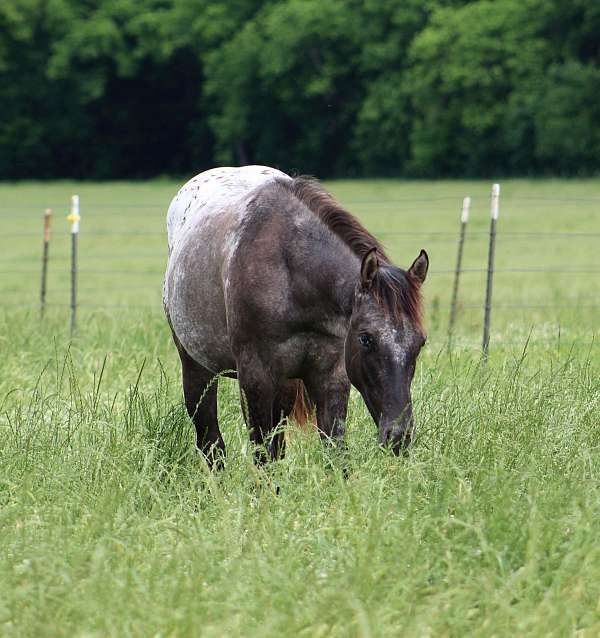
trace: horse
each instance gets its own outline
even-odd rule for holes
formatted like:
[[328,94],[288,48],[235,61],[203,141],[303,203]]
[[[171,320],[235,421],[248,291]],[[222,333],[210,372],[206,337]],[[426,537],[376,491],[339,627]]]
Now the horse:
[[312,177],[291,177],[275,169],[262,166],[214,168],[189,180],[172,200],[167,215],[169,254],[164,283],[164,309],[181,362],[183,391],[187,411],[196,428],[196,444],[211,466],[222,463],[225,447],[217,419],[217,376],[224,374],[238,379],[244,417],[260,463],[284,456],[285,436],[278,424],[289,416],[300,422],[315,418],[320,437],[342,445],[351,384],[359,391],[377,427],[379,444],[398,454],[410,444],[415,429],[410,391],[417,357],[425,342],[421,290],[430,262],[424,249],[406,271],[392,264],[381,244]]

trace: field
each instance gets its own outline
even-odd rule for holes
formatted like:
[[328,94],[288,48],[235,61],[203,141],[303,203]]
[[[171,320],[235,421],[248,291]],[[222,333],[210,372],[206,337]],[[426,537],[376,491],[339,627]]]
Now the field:
[[[220,380],[219,414],[229,453],[225,471],[212,475],[194,451],[192,429],[182,407],[178,362],[161,310],[161,282],[166,256],[163,215],[178,184],[167,180],[142,183],[73,184],[62,182],[0,185],[0,632],[4,636],[408,636],[600,635],[600,347],[600,180],[502,182],[490,361],[485,366],[480,360],[490,186],[487,182],[348,181],[327,185],[383,241],[398,264],[406,267],[423,247],[429,251],[432,272],[426,284],[428,338],[413,384],[417,437],[410,454],[398,459],[377,449],[374,426],[358,394],[352,396],[347,430],[348,450],[343,459],[322,446],[314,433],[291,429],[289,455],[264,471],[255,469],[234,382]],[[69,338],[69,238],[66,217],[71,193],[82,196],[78,332]],[[462,196],[473,197],[454,347],[448,351],[446,329]],[[42,212],[48,206],[55,210],[46,316],[41,323],[38,307]]]

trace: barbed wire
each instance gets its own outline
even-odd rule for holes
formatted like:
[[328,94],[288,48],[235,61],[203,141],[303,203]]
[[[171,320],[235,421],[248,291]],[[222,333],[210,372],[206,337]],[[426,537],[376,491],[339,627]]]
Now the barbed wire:
[[[166,239],[167,235],[166,231],[90,231],[88,230],[80,232],[80,238],[105,236],[109,237],[120,236],[142,236],[140,237],[153,236],[162,237]],[[34,236],[41,237],[41,233],[32,231],[18,231],[20,232],[5,233],[1,234],[3,238],[28,237]],[[53,231],[52,236],[66,237],[72,234],[68,231]]]
[[[600,233],[536,233],[525,231],[523,232],[512,232],[496,233],[497,240],[510,239],[530,239],[541,238],[556,239],[561,238],[584,239],[600,239]],[[168,250],[164,250],[148,252],[108,253],[93,255],[85,255],[81,257],[80,262],[126,259],[168,259]],[[378,232],[374,234],[384,237],[392,236],[397,237],[404,235],[426,238],[430,235],[434,235],[435,239],[426,239],[430,241],[453,243],[457,243],[456,233],[414,233]],[[39,256],[8,256],[0,257],[0,263],[7,263],[34,262],[39,261]],[[52,254],[49,261],[68,261],[72,258],[67,254]],[[30,233],[22,234],[4,234],[3,237],[26,236],[39,236],[39,233]],[[472,233],[480,238],[488,238],[490,233],[484,232]],[[437,239],[442,235],[450,237],[452,239]],[[164,233],[150,233],[154,235],[164,236]],[[91,235],[82,233],[82,239]],[[413,243],[415,240],[406,240],[406,243]],[[114,236],[118,236],[122,233],[114,233]],[[143,237],[149,233],[140,233]],[[109,236],[108,232],[102,235]],[[71,235],[68,232],[65,236]]]
[[[542,303],[520,303],[502,304],[504,303],[493,304],[494,310],[533,309],[571,309],[575,310],[586,309],[600,309],[600,297],[597,299],[599,303],[586,304],[579,303],[578,299],[573,299],[571,303],[558,303],[554,304]],[[84,301],[77,304],[78,307],[99,308],[157,308],[156,304],[122,304],[100,303],[88,302]],[[19,302],[1,301],[0,307],[7,306],[39,307],[39,303],[25,302],[23,303]],[[483,309],[484,305],[483,301],[479,303],[460,303],[458,308],[462,310]],[[46,301],[46,307],[70,307],[69,302],[64,302]],[[7,293],[22,294],[22,291],[0,291],[0,296]],[[162,288],[146,287],[146,289],[151,289],[155,290],[162,295]],[[80,292],[101,292],[97,289],[87,289]],[[61,292],[68,292],[71,290],[67,288],[60,290],[55,290],[54,293]],[[116,289],[112,287],[104,292],[109,293]],[[158,307],[162,308],[162,302]]]
[[[157,294],[163,295],[162,279],[154,285],[144,284],[137,285],[117,286],[110,285],[106,287],[85,287],[77,286],[78,293],[83,295],[87,294],[96,295],[103,293],[112,295],[114,292],[149,291],[153,291]],[[71,289],[67,287],[51,287],[46,293],[46,298],[50,300],[62,294],[64,298],[71,293]],[[30,297],[32,294],[31,290],[25,291],[22,289],[9,289],[5,290],[0,290],[0,298],[12,295],[18,295]],[[149,295],[144,296],[149,298]]]
[[[568,330],[563,329],[560,333],[553,336],[547,336],[530,334],[519,339],[507,339],[499,334],[493,334],[489,342],[496,348],[516,348],[523,349],[527,346],[531,346],[543,344],[552,345],[558,348],[587,347],[597,347],[600,342],[600,336],[595,329],[587,334],[570,335]],[[107,310],[123,313],[144,310],[152,314],[163,314],[162,304],[149,305],[145,304],[102,304],[82,303],[77,306],[84,310]],[[455,335],[452,339],[453,348],[481,349],[481,345],[479,339],[475,337],[466,337],[462,335]],[[8,307],[39,312],[40,308],[40,303],[22,303],[0,302],[0,308]],[[66,309],[70,307],[69,303],[51,303],[46,303],[46,310],[53,308]],[[438,343],[445,341],[444,337],[440,336]],[[477,308],[482,309],[481,304]]]
[[[457,194],[443,194],[445,195],[420,197],[415,196],[384,199],[380,198],[350,199],[338,198],[345,206],[362,205],[388,205],[412,203],[432,203],[444,201],[462,202],[463,195]],[[543,203],[544,206],[561,206],[566,203],[593,204],[600,204],[600,197],[564,196],[557,195],[535,196],[506,193],[502,194],[502,202],[513,202],[518,201]],[[110,211],[111,215],[120,216],[123,210],[161,211],[165,216],[172,198],[164,203],[156,203],[122,202],[117,205],[113,203],[100,203],[93,200],[85,202],[86,209],[92,210]],[[42,216],[45,208],[50,208],[54,211],[67,213],[68,206],[63,199],[59,202],[48,202],[44,208],[38,208],[28,204],[5,204],[0,206],[0,216],[13,216],[15,211],[26,211],[32,216]],[[479,196],[472,196],[472,201],[480,201],[485,204],[489,204],[489,197],[486,193]]]
[[[167,261],[168,255],[166,250],[139,251],[120,254],[112,252],[80,255],[78,273],[84,277],[124,275],[143,282],[145,277],[160,278],[155,285],[135,284],[111,286],[104,291],[101,285],[80,287],[79,292],[86,296],[93,296],[105,292],[154,290],[158,296],[162,291],[161,284],[165,269],[145,268],[137,270],[119,268],[118,260],[139,261],[150,259]],[[80,233],[80,241],[84,247],[88,238],[159,238],[166,241],[166,231],[137,229],[121,230],[94,228],[99,220],[116,217],[158,220],[157,210],[163,225],[166,206],[155,204],[121,204],[117,207],[113,204],[87,203],[89,225]],[[552,231],[530,230],[501,231],[495,235],[500,242],[542,241],[600,241],[600,233],[594,229],[573,231],[565,229]],[[600,298],[590,295],[585,302],[579,297],[554,303],[529,301],[522,303],[496,303],[492,305],[494,311],[543,310],[578,310],[594,311],[600,308]],[[386,209],[385,214],[407,214],[415,212],[409,204],[437,203],[447,201],[460,202],[461,198],[454,194],[435,197],[412,197],[389,199],[357,199],[344,202],[345,206],[362,205],[378,205]],[[416,241],[455,244],[459,241],[459,232],[449,230],[421,231],[382,230],[374,230],[373,235],[391,239],[390,243],[412,243]],[[547,275],[600,274],[600,266],[587,264],[501,267],[495,269],[494,274],[543,274]],[[522,201],[530,207],[551,207],[553,212],[568,203],[600,205],[600,198],[586,197],[531,197],[503,194],[504,211],[509,211],[515,202]],[[85,300],[77,302],[77,308],[90,311],[104,310],[120,312],[137,311],[162,312],[162,303],[100,303]],[[39,257],[22,256],[1,256],[0,263],[10,266],[0,270],[0,274],[10,274],[40,276]],[[24,211],[17,216],[28,221],[43,219],[42,213],[24,205],[0,206],[0,218],[15,217],[14,210]],[[18,294],[23,296],[24,290],[0,290],[0,307],[8,307],[40,310],[40,303],[8,302],[4,297]],[[53,296],[70,292],[70,288],[64,287],[48,289],[49,298],[45,308],[70,308],[69,302],[52,301]],[[14,239],[24,237],[42,238],[41,227],[39,231],[19,230],[1,234],[0,239]],[[487,241],[490,232],[483,230],[466,230],[466,242]],[[483,309],[483,302],[469,302],[459,304],[459,311],[469,312]],[[461,275],[486,274],[487,268],[461,268]],[[433,276],[455,275],[455,268],[429,270]],[[72,258],[67,254],[51,254],[50,262],[67,262]],[[68,231],[54,229],[52,237],[67,238],[72,234]],[[99,268],[93,264],[101,261],[113,262],[113,267]],[[491,339],[495,345],[512,345],[508,341]],[[440,215],[439,211],[420,211],[419,215]],[[9,267],[14,264],[37,265],[34,268]],[[66,211],[66,206],[53,206],[55,211]],[[385,208],[390,206],[403,207],[392,211]],[[525,342],[514,342],[516,346],[523,347]]]
[[[106,274],[116,274],[121,275],[125,274],[130,275],[164,275],[165,269],[157,270],[138,270],[138,271],[130,269],[125,270],[103,269],[96,269],[78,268],[77,272],[80,274],[99,275]],[[0,270],[0,274],[39,274],[39,269],[5,269]],[[83,264],[83,259],[78,262]]]
[[[119,259],[127,260],[136,259],[162,259],[166,262],[169,254],[165,251],[150,253],[118,253],[94,255],[84,255],[78,261],[82,263],[93,261],[120,260]],[[40,261],[40,256],[18,256],[16,257],[4,257],[0,258],[0,263],[31,263]],[[71,261],[71,256],[67,254],[61,255],[52,255],[49,261]]]
[[[162,304],[121,304],[101,303],[81,302],[77,301],[77,309],[83,308],[88,309],[111,309],[136,310],[140,309],[155,310],[163,310]],[[24,302],[11,302],[1,301],[0,307],[40,308],[40,303]],[[67,302],[45,302],[45,308],[69,308],[72,306]]]
[[[541,231],[502,231],[496,233],[497,239],[523,240],[536,239],[600,239],[600,233],[593,231],[580,231],[576,232],[564,231],[547,232]],[[458,233],[450,231],[397,231],[375,230],[371,233],[376,236],[387,237],[414,237],[425,238],[431,241],[439,241],[446,240],[450,243],[458,242]],[[136,230],[126,231],[106,231],[82,230],[79,237],[83,240],[88,237],[115,237],[119,236],[160,237],[166,240],[167,236],[166,231],[140,231]],[[2,233],[1,238],[36,237],[41,237],[41,232],[35,231],[15,231],[17,232]],[[467,231],[466,238],[489,238],[489,231]],[[67,237],[72,234],[68,231],[53,231],[51,236]]]
[[[106,303],[78,302],[78,308],[99,309],[121,309],[125,310],[132,309],[163,310],[162,302],[154,304],[136,304]],[[568,309],[591,308],[595,309],[600,308],[600,304],[577,306],[558,304],[501,304],[493,306],[495,309],[542,308],[561,308]],[[40,303],[28,302],[13,302],[1,301],[0,307],[17,307],[35,309],[40,309]],[[45,308],[70,308],[70,303],[66,302],[51,302],[45,304]],[[463,308],[483,309],[483,303],[479,304],[469,304],[460,307]]]
[[[514,268],[498,268],[494,269],[494,274],[507,274],[511,273],[518,274],[531,274],[535,273],[554,274],[600,274],[600,267],[586,266],[576,267],[570,266],[542,267]],[[89,275],[102,275],[107,274],[145,276],[146,275],[164,275],[166,269],[156,270],[132,270],[98,269],[78,268],[78,273]],[[39,269],[1,269],[0,274],[39,274]],[[488,272],[485,268],[465,268],[461,270],[461,274],[480,274]],[[448,275],[456,273],[454,269],[431,269],[428,274],[437,275]],[[78,263],[86,263],[83,259]]]
[[[492,304],[493,310],[531,309],[571,309],[575,310],[586,309],[595,309],[600,308],[600,303],[596,304],[580,304],[575,302],[571,304],[545,304],[547,303],[533,304],[528,303],[526,304]],[[483,302],[479,304],[468,304],[460,305],[459,308],[474,309],[480,309],[484,308]]]

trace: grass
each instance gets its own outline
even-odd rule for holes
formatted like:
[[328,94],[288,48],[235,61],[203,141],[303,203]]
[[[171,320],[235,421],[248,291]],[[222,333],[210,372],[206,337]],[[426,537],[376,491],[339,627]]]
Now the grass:
[[[0,634],[8,636],[228,636],[399,636],[599,635],[600,629],[600,432],[600,395],[597,309],[537,308],[495,313],[492,355],[487,367],[478,358],[481,310],[466,307],[482,299],[479,275],[463,278],[458,346],[451,355],[444,346],[449,280],[440,272],[427,283],[430,337],[412,385],[419,433],[409,456],[398,459],[378,450],[374,427],[359,396],[352,394],[348,424],[348,452],[342,459],[322,446],[313,432],[291,431],[288,457],[262,471],[254,467],[234,382],[220,380],[219,413],[229,453],[226,470],[213,476],[194,452],[192,428],[182,408],[177,358],[159,309],[81,308],[78,334],[70,340],[65,307],[50,307],[42,325],[36,307],[0,306]],[[473,231],[487,227],[487,183],[348,182],[331,185],[374,229],[405,230],[405,220],[424,237],[389,235],[388,246],[401,264],[423,245],[431,252],[433,270],[453,267],[455,244],[432,232],[455,231],[462,194],[474,196]],[[91,232],[118,226],[160,233],[172,183],[75,186],[82,196],[82,258],[112,254],[96,268],[158,271],[164,263],[162,236],[108,238]],[[514,182],[503,185],[502,222],[506,229],[584,232],[598,230],[600,182]],[[10,232],[33,232],[41,223],[34,209],[66,202],[73,184],[0,186],[3,258],[14,272],[2,276],[3,302],[36,304],[40,238],[24,235],[8,238]],[[498,277],[494,299],[499,306],[515,301],[565,305],[598,297],[600,282],[593,275],[537,273]],[[599,265],[592,238],[498,243],[499,265]],[[88,303],[139,306],[159,303],[160,274],[134,276],[81,274],[81,288],[90,287]],[[54,238],[51,290],[68,283],[67,236]],[[467,266],[485,265],[485,237],[467,243]],[[111,209],[114,202],[140,202],[152,208],[138,210],[126,223]],[[403,199],[398,213],[386,215],[381,199]],[[571,200],[564,206],[541,204],[554,193]],[[69,299],[57,290],[51,301]]]

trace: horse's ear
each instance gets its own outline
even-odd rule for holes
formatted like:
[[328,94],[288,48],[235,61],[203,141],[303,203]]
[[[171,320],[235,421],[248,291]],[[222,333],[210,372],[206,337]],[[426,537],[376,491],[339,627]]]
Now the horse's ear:
[[361,285],[364,290],[369,290],[371,287],[376,274],[379,268],[379,261],[377,255],[377,248],[373,247],[363,256],[361,267]]
[[425,281],[428,270],[429,264],[429,259],[425,250],[421,250],[419,256],[415,260],[409,269],[408,272],[415,280],[421,284]]

